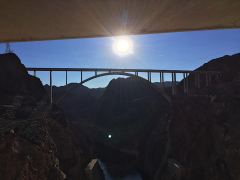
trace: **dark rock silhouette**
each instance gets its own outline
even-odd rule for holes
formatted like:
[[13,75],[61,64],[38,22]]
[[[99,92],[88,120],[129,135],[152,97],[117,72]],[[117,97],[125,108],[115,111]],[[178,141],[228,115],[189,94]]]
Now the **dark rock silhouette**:
[[63,112],[56,107],[49,106],[49,102],[47,94],[39,79],[29,75],[17,56],[11,53],[0,55],[0,96],[1,100],[0,105],[0,136],[1,140],[0,145],[0,179],[8,180],[15,179],[37,179],[41,180],[48,179],[65,179],[66,177],[75,179],[84,177],[84,169],[88,160],[87,155],[83,156],[83,154],[70,129],[69,123],[66,120]]
[[[234,54],[236,55],[229,56],[225,56],[218,58],[212,60],[198,68],[194,71],[211,71],[220,72],[219,76],[213,75],[215,74],[210,74],[211,76],[210,82],[208,86],[207,87],[206,78],[206,74],[200,74],[200,88],[196,88],[194,84],[195,78],[195,73],[191,73],[188,78],[190,93],[191,94],[193,95],[200,94],[204,95],[209,94],[216,94],[221,89],[225,87],[226,86],[232,86],[229,84],[232,84],[239,80],[240,80],[240,63],[239,58],[240,60],[240,54]],[[178,91],[181,95],[181,93],[183,89],[183,81],[181,81],[178,85]],[[225,88],[222,93],[227,93]],[[237,87],[232,90],[237,90]]]
[[[156,87],[153,87],[151,83],[145,80],[132,77],[124,79],[120,78],[112,80],[102,95],[94,99],[90,89],[85,88],[80,85],[69,95],[70,99],[62,100],[59,104],[66,112],[70,114],[69,118],[74,121],[76,129],[81,129],[81,133],[84,132],[87,136],[91,138],[93,153],[97,157],[112,165],[109,168],[112,173],[119,176],[124,175],[124,173],[133,171],[132,167],[136,167],[139,162],[143,163],[150,152],[147,147],[150,145],[147,142],[149,138],[154,138],[155,142],[159,142],[159,146],[158,148],[164,155],[167,134],[165,130],[168,121],[169,107],[168,101],[158,92]],[[153,164],[146,165],[150,169],[157,165],[162,157],[158,157],[158,159],[153,159]],[[78,108],[83,106],[82,102],[90,101],[93,105],[89,107],[87,102],[86,104],[84,113]],[[162,133],[161,137],[157,137],[152,130],[156,127],[161,127],[157,131]],[[59,97],[64,93],[60,93],[61,86],[58,90],[57,86],[55,92],[59,92],[54,97]],[[88,93],[84,92],[85,95],[80,95],[83,90],[88,90]],[[71,98],[74,101],[73,105],[69,103]],[[109,133],[112,137],[110,140],[108,137]],[[71,115],[71,109],[75,110]],[[85,110],[89,108],[92,110]]]
[[[145,138],[151,133],[153,127],[160,122],[162,123],[162,126],[166,126],[166,120],[161,118],[168,114],[169,104],[165,98],[157,91],[152,87],[151,83],[145,80],[133,77],[124,79],[120,78],[112,80],[109,84],[105,91],[103,96],[99,99],[97,104],[96,113],[95,123],[100,127],[103,132],[102,135],[98,135],[98,139],[102,139],[101,140],[104,144],[108,144],[117,148],[118,149],[123,149],[126,151],[135,152],[136,157],[138,155]],[[109,133],[113,137],[109,140],[107,137]],[[115,158],[108,158],[112,160]]]
[[[99,158],[105,162],[111,174],[115,176],[120,176],[139,171],[144,179],[185,180],[236,180],[240,179],[240,173],[239,162],[240,158],[239,143],[240,135],[239,131],[240,125],[240,78],[239,74],[240,64],[240,54],[218,58],[207,63],[196,70],[204,71],[221,71],[221,76],[217,78],[207,87],[204,76],[200,77],[201,87],[192,90],[189,96],[182,95],[180,90],[183,82],[178,83],[179,96],[172,97],[171,101],[167,100],[155,86],[149,82],[135,77],[113,79],[105,89],[93,90],[78,84],[71,84],[61,87],[54,87],[54,101],[59,103],[50,107],[48,97],[39,79],[28,75],[24,67],[15,54],[0,55],[0,95],[1,99],[0,106],[0,133],[1,137],[0,150],[0,176],[4,179],[24,178],[35,179],[62,179],[67,178],[72,179],[85,178],[84,170],[91,159]],[[188,77],[190,85],[194,83],[194,73]],[[47,92],[50,88],[46,86]],[[64,97],[61,101],[56,101]]]
[[[94,105],[98,98],[101,97],[104,91],[104,88],[100,88],[92,89],[86,87],[80,84],[76,83],[71,83],[66,86],[61,86],[59,87],[53,86],[53,100],[57,105],[63,109],[65,113],[71,121],[79,121],[80,118],[87,118],[89,114],[90,114],[94,107]],[[49,94],[50,92],[50,87],[47,85],[45,85],[45,89],[46,89]]]
[[[101,158],[113,166],[114,163],[119,164],[127,169],[127,165],[133,166],[138,168],[145,179],[187,179],[191,180],[206,179],[239,179],[239,160],[238,143],[239,139],[238,134],[239,125],[238,120],[240,116],[238,109],[240,108],[240,84],[239,86],[240,53],[232,56],[225,56],[211,61],[205,64],[196,70],[205,71],[220,71],[222,76],[212,79],[212,82],[207,88],[204,75],[200,77],[201,83],[201,88],[197,89],[194,88],[194,72],[188,78],[192,91],[189,96],[181,96],[181,91],[178,96],[173,98],[170,106],[168,102],[156,91],[146,82],[135,78],[117,79],[110,82],[103,95],[95,99],[90,111],[86,111],[84,119],[79,113],[80,122],[76,124],[85,127],[86,134],[92,138],[93,146],[96,156]],[[177,89],[182,89],[183,82],[179,82]],[[110,171],[119,175],[119,172],[116,168]],[[91,124],[85,123],[85,118],[89,120]],[[112,139],[108,139],[108,134],[112,135]]]
[[[232,56],[226,56],[210,61],[196,70],[213,70],[222,72],[222,76],[208,87],[204,86],[196,91],[194,96],[182,97],[177,97],[174,99],[172,117],[170,130],[171,148],[169,151],[169,159],[173,159],[179,164],[178,173],[178,177],[185,179],[200,179],[236,180],[240,178],[239,170],[239,160],[240,154],[238,150],[239,148],[239,141],[240,135],[238,131],[240,124],[239,122],[240,114],[239,110],[240,106],[240,80],[239,76],[240,62],[240,53]],[[166,165],[159,173],[159,175],[162,179],[166,174],[168,180],[172,175],[170,168]],[[192,77],[190,76],[190,82]]]
[[1,83],[0,93],[1,103],[5,103],[5,101],[10,100],[13,94],[15,95],[20,94],[26,94],[30,95],[37,100],[41,99],[46,94],[40,80],[29,75],[25,69],[24,65],[22,65],[19,59],[15,54],[11,53],[7,54],[0,54],[0,85]]
[[224,73],[225,73],[225,78],[224,76],[223,81],[229,81],[235,79],[236,79],[236,75],[239,75],[240,61],[239,62],[240,57],[240,53],[232,55],[228,55],[218,58],[214,59],[206,63],[200,67],[195,70],[213,71],[220,71]]

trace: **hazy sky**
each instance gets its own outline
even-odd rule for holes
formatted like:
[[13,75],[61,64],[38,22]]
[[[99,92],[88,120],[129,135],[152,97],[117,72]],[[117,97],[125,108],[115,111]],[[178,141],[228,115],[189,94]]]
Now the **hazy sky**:
[[[134,54],[126,57],[120,57],[113,53],[112,46],[113,42],[113,38],[94,38],[78,39],[62,40],[48,41],[32,42],[12,43],[11,46],[12,50],[19,56],[23,64],[28,67],[77,67],[130,68],[141,68],[164,69],[184,69],[191,70],[196,68],[211,59],[226,55],[236,54],[240,52],[240,29],[236,29],[232,30],[197,31],[194,32],[166,33],[148,35],[142,35],[130,36],[134,45]],[[86,83],[86,86],[93,87],[105,86],[113,77],[103,77]],[[64,77],[65,77],[64,73],[53,73],[54,85],[63,85],[65,81]],[[78,82],[80,79],[80,73],[69,73],[69,82]],[[38,73],[44,84],[48,82],[48,78],[47,73]],[[153,81],[159,81],[159,75],[153,75]],[[0,51],[3,52],[5,48],[3,44],[0,44]],[[91,74],[85,73],[83,77],[87,77]]]

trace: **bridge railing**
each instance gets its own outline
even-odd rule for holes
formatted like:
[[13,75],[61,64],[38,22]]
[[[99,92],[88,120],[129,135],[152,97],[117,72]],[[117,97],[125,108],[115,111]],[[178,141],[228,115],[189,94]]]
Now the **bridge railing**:
[[90,80],[104,73],[108,75],[113,74],[118,74],[122,75],[127,74],[125,75],[139,76],[139,73],[146,73],[147,75],[147,80],[151,82],[152,82],[152,75],[154,72],[154,74],[158,73],[159,75],[159,79],[160,87],[164,87],[165,79],[165,74],[171,74],[171,88],[172,94],[173,96],[177,95],[178,88],[177,87],[178,82],[177,81],[177,76],[178,74],[182,74],[182,80],[180,86],[182,86],[183,92],[183,93],[188,95],[190,92],[190,82],[192,83],[191,88],[201,89],[201,86],[208,86],[212,83],[212,79],[216,79],[220,77],[221,73],[220,72],[212,71],[201,71],[179,70],[167,70],[145,69],[124,69],[102,68],[40,68],[28,67],[26,71],[33,72],[33,76],[37,76],[37,72],[49,72],[50,100],[52,104],[53,100],[53,81],[52,76],[53,72],[65,72],[65,85],[69,84],[68,83],[68,73],[71,72],[78,72],[80,73],[80,77],[79,82],[83,84],[84,83],[88,81],[87,79],[83,79],[83,73],[86,72],[93,72],[92,76],[89,80]]

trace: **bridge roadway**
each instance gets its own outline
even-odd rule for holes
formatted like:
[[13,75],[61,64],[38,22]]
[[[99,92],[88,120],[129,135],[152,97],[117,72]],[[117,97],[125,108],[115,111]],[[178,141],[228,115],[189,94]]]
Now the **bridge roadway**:
[[[120,75],[133,76],[145,79],[137,74],[139,73],[147,73],[147,80],[151,82],[152,82],[152,73],[157,73],[159,74],[160,84],[162,87],[164,84],[164,74],[169,73],[167,74],[171,74],[172,95],[176,95],[177,93],[176,85],[177,85],[176,75],[178,74],[182,74],[183,76],[183,89],[184,93],[188,94],[189,90],[189,75],[193,75],[194,81],[194,87],[196,88],[200,88],[201,83],[200,82],[200,77],[204,76],[206,86],[208,86],[211,82],[212,76],[219,77],[220,73],[221,72],[211,71],[202,71],[180,70],[167,70],[145,69],[126,69],[106,68],[42,68],[28,67],[26,71],[33,72],[34,76],[37,76],[37,72],[44,71],[49,73],[50,96],[51,104],[53,101],[52,78],[52,73],[55,72],[65,72],[65,83],[67,86],[68,82],[68,72],[80,72],[80,84],[84,84],[86,82],[91,80],[102,76],[113,75]],[[83,72],[93,72],[93,75],[86,79],[83,79]]]

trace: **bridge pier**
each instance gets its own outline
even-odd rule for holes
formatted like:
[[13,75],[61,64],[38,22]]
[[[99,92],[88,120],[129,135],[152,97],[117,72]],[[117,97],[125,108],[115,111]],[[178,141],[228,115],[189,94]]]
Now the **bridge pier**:
[[148,76],[148,81],[152,82],[151,81],[151,72],[147,72]]
[[65,71],[65,83],[67,86],[68,82],[68,71]]
[[50,75],[49,73],[50,77],[50,101],[52,105],[53,102],[53,95],[52,82],[52,70],[50,70]]
[[188,95],[188,91],[189,93],[188,88],[189,84],[188,83],[188,77],[187,79],[188,73],[183,73],[183,79],[184,89],[184,93]]
[[164,84],[164,73],[162,72],[160,72],[160,84],[163,88]]
[[83,74],[81,69],[80,73],[81,75],[81,83],[83,79]]
[[176,73],[174,73],[176,72],[172,73],[172,95],[176,95]]

